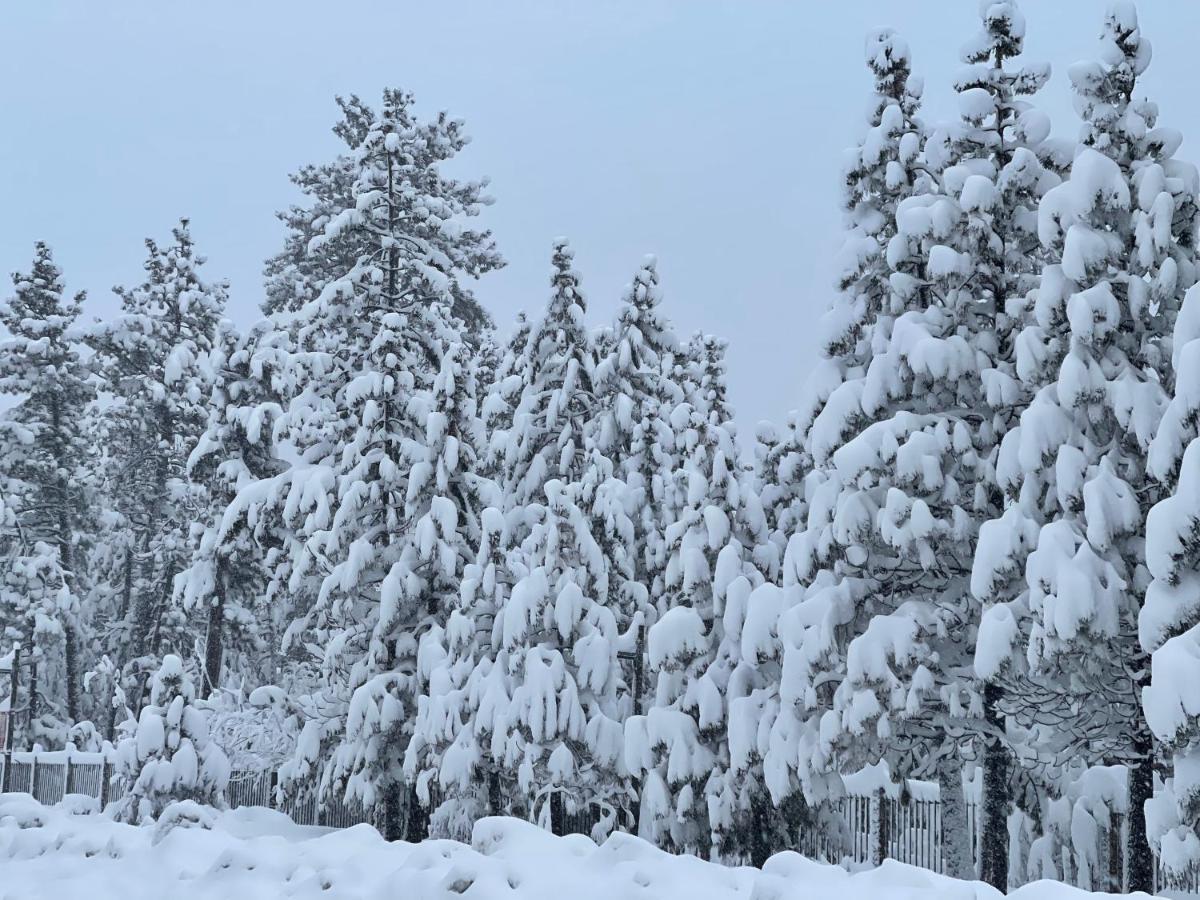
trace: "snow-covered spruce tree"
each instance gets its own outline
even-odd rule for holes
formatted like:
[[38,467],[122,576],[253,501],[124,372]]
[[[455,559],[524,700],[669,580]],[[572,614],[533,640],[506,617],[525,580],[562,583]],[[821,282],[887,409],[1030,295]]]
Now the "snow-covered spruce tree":
[[1173,755],[1173,776],[1153,803],[1146,806],[1148,838],[1169,875],[1182,875],[1200,866],[1200,706],[1195,689],[1200,682],[1200,605],[1196,601],[1200,572],[1200,412],[1200,286],[1190,288],[1174,331],[1173,356],[1176,389],[1149,450],[1148,472],[1171,492],[1148,513],[1146,524],[1147,566],[1152,577],[1139,618],[1140,647],[1152,656],[1151,677],[1142,694],[1147,725]]
[[[1084,754],[1094,762],[1124,761],[1131,766],[1130,824],[1126,854],[1130,890],[1150,888],[1153,867],[1141,809],[1152,792],[1154,749],[1138,699],[1150,665],[1137,643],[1136,624],[1147,586],[1144,523],[1148,509],[1164,495],[1162,485],[1147,470],[1147,457],[1173,382],[1170,337],[1184,291],[1195,282],[1196,170],[1172,157],[1181,140],[1177,133],[1157,126],[1155,105],[1134,99],[1137,80],[1150,61],[1150,46],[1141,36],[1131,4],[1113,4],[1105,20],[1101,62],[1076,64],[1070,72],[1083,124],[1080,149],[1066,181],[1046,195],[1039,208],[1039,237],[1059,261],[1045,268],[1030,324],[1019,339],[1018,367],[1037,392],[1003,447],[998,468],[1014,501],[983,547],[984,581],[1001,584],[1024,569],[1026,595],[996,610],[980,639],[997,661],[1019,655],[1011,647],[1027,634],[1023,648],[1041,688],[1037,713],[1054,721],[1051,749]],[[1022,603],[1031,623],[1022,628]]]
[[193,528],[193,550],[189,567],[176,576],[175,593],[184,609],[199,609],[204,616],[204,662],[200,689],[206,698],[221,686],[226,670],[248,677],[253,685],[269,682],[275,678],[274,665],[287,606],[270,592],[275,558],[283,542],[275,530],[276,517],[258,517],[234,503],[239,491],[251,484],[272,478],[287,468],[273,441],[273,428],[282,413],[280,390],[284,383],[285,345],[266,321],[243,334],[228,319],[219,324],[215,345],[206,362],[212,379],[206,430],[188,457],[187,471],[191,480],[204,486],[206,506]]
[[[203,281],[198,270],[205,260],[196,251],[185,218],[173,232],[173,241],[166,247],[147,239],[146,281],[133,289],[117,288],[122,310],[112,321],[93,325],[87,334],[108,399],[105,487],[110,503],[129,534],[110,532],[109,537],[123,547],[122,558],[109,557],[119,568],[105,576],[120,587],[114,594],[115,608],[109,610],[105,641],[122,668],[140,668],[148,677],[147,662],[163,649],[191,651],[194,636],[184,609],[172,602],[174,577],[190,564],[189,530],[203,502],[202,489],[186,480],[186,461],[207,423],[208,374],[205,366],[226,301],[226,284]],[[141,705],[141,686],[131,700],[136,708]]]
[[[281,320],[296,344],[286,369],[292,379],[291,401],[275,431],[296,448],[300,461],[285,475],[244,488],[237,501],[280,513],[293,537],[281,559],[287,590],[303,612],[289,627],[288,645],[322,647],[323,685],[308,705],[314,713],[299,750],[306,767],[321,740],[337,747],[322,773],[322,792],[344,792],[368,805],[383,800],[389,837],[399,836],[404,754],[415,719],[418,685],[416,663],[419,635],[450,614],[443,593],[455,578],[474,518],[467,465],[473,458],[462,445],[468,425],[455,432],[465,412],[439,408],[459,402],[458,368],[447,368],[440,398],[434,387],[447,359],[461,361],[462,324],[451,315],[451,302],[467,290],[459,283],[502,264],[488,233],[465,227],[484,202],[482,183],[449,179],[438,168],[466,145],[462,124],[441,113],[428,123],[416,119],[410,94],[388,89],[380,111],[352,153],[355,176],[346,204],[325,220],[306,252],[318,255],[351,230],[363,235],[359,253],[295,313]],[[419,807],[410,803],[410,827],[421,829]]]
[[[328,284],[350,270],[360,258],[373,252],[378,240],[369,227],[359,227],[361,223],[345,223],[331,234],[328,227],[333,220],[355,206],[360,174],[359,149],[378,123],[378,113],[353,94],[349,98],[335,97],[342,116],[331,131],[346,145],[346,150],[329,163],[305,166],[291,176],[292,183],[307,197],[307,203],[294,205],[276,215],[288,229],[284,249],[265,263],[266,298],[264,312],[297,311],[318,297]],[[451,285],[453,315],[465,324],[472,335],[479,335],[490,323],[490,318],[464,284]],[[492,202],[483,192],[488,181],[453,183],[437,177],[444,182],[437,190],[455,192],[455,202],[472,207]],[[432,165],[443,150],[425,150],[425,159],[413,159],[418,166]],[[455,140],[464,146],[468,138],[460,132]],[[444,120],[440,127],[454,125]],[[409,111],[409,124],[415,124]]]
[[69,603],[56,614],[63,638],[64,678],[59,686],[65,694],[59,698],[69,724],[84,718],[79,694],[86,665],[85,611],[78,606],[89,590],[84,562],[95,527],[91,498],[96,457],[81,414],[96,394],[73,334],[85,295],[68,296],[48,244],[37,242],[31,271],[14,275],[15,294],[0,307],[0,321],[9,335],[0,345],[0,392],[18,399],[4,414],[5,426],[0,432],[0,474],[19,522],[22,540],[30,544],[41,542],[55,547]]
[[759,577],[750,561],[750,543],[745,541],[744,488],[740,481],[733,436],[709,411],[684,402],[671,413],[682,464],[676,477],[684,504],[678,520],[669,524],[665,535],[668,557],[660,615],[648,634],[648,661],[657,678],[655,694],[645,715],[629,717],[625,727],[625,760],[629,771],[643,782],[638,832],[648,840],[680,851],[736,857],[742,849],[734,845],[744,798],[730,779],[726,725],[726,697],[738,636],[726,628],[727,621],[740,623],[746,598]]
[[177,655],[168,654],[153,677],[149,704],[142,708],[134,732],[118,745],[118,773],[126,785],[124,796],[117,800],[112,812],[116,819],[133,824],[140,824],[157,819],[170,804],[179,801],[190,801],[205,806],[222,808],[230,770],[227,755],[210,739],[207,709],[197,700],[194,687]]

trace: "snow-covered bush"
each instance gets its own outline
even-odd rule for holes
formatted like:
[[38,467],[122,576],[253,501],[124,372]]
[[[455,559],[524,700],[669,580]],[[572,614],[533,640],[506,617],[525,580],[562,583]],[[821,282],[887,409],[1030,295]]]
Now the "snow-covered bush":
[[126,785],[124,795],[115,804],[113,815],[119,820],[137,824],[157,818],[175,801],[190,800],[206,806],[224,807],[223,793],[228,781],[230,769],[226,755],[209,736],[208,711],[196,699],[194,687],[178,656],[168,654],[153,679],[150,704],[142,709],[134,733],[118,746],[119,775]]

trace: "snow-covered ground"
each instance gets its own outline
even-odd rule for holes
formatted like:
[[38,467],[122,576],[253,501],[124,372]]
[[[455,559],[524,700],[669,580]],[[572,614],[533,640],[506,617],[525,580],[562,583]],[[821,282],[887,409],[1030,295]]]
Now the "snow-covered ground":
[[[694,858],[672,856],[631,835],[615,834],[600,847],[581,835],[560,838],[516,819],[487,818],[476,825],[470,846],[452,841],[389,844],[368,825],[337,831],[295,825],[280,813],[254,807],[213,815],[210,828],[180,827],[170,830],[121,824],[94,813],[72,815],[67,806],[44,807],[25,794],[0,795],[0,900],[166,900],[305,898],[372,900],[464,897],[475,900],[807,900],[835,897],[839,900],[906,900],[910,898],[989,900],[1002,896],[987,885],[951,879],[893,861],[873,870],[854,873],[787,853],[774,856],[762,870],[723,867]],[[1037,882],[1012,894],[1021,900],[1079,900],[1089,894],[1056,882]]]

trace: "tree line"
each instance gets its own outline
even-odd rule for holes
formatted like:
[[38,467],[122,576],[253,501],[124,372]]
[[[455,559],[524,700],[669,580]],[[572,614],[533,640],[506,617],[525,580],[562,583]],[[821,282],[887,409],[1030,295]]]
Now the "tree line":
[[[462,123],[443,113],[423,120],[405,91],[385,90],[380,106],[340,98],[340,155],[292,176],[304,200],[279,214],[287,238],[266,267],[262,320],[240,329],[226,317],[228,286],[207,276],[184,219],[165,245],[149,240],[142,284],[118,289],[119,315],[87,324],[44,243],[1,311],[0,389],[17,400],[0,423],[3,571],[0,624],[35,657],[27,736],[48,747],[118,739],[190,675],[206,697],[236,685],[289,715],[296,746],[282,779],[385,807],[390,836],[460,833],[483,814],[521,814],[558,828],[568,806],[599,804],[609,822],[674,851],[760,863],[822,817],[843,790],[841,775],[884,760],[893,776],[939,783],[949,873],[968,875],[966,791],[981,792],[981,878],[997,886],[1050,876],[1071,838],[1060,809],[1087,767],[1123,765],[1129,890],[1150,890],[1154,858],[1184,869],[1200,854],[1195,805],[1197,564],[1200,506],[1188,453],[1197,433],[1197,173],[1138,86],[1152,55],[1129,2],[1109,7],[1096,60],[1070,66],[1079,136],[1063,141],[1034,102],[1051,69],[1021,62],[1026,25],[1014,1],[983,3],[979,31],[963,46],[954,122],[926,123],[907,45],[888,29],[867,37],[865,60],[874,81],[863,134],[842,165],[845,243],[816,365],[788,422],[739,437],[727,396],[724,341],[702,334],[680,339],[667,316],[654,258],[637,267],[613,322],[594,329],[568,242],[553,242],[548,303],[500,336],[473,284],[505,262],[478,217],[491,202],[485,180],[452,179],[441,169],[467,142]],[[1101,799],[1084,797],[1064,815],[1099,821]],[[151,676],[171,653],[170,678]]]

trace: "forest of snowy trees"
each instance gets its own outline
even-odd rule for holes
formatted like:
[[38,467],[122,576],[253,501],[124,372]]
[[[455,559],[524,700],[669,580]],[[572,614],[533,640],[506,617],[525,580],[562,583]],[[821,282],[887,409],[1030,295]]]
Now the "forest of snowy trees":
[[[487,181],[450,178],[442,169],[467,143],[463,124],[445,114],[423,120],[405,91],[338,100],[341,153],[291,176],[304,200],[277,215],[286,230],[279,253],[266,262],[262,320],[242,329],[227,318],[227,285],[207,269],[185,221],[147,246],[142,283],[118,289],[120,315],[92,323],[43,242],[1,308],[0,388],[12,402],[0,422],[0,628],[26,662],[16,739],[43,748],[120,746],[128,822],[158,815],[177,778],[187,799],[215,802],[235,750],[279,767],[281,791],[314,790],[379,808],[389,838],[461,835],[483,815],[520,815],[558,831],[568,810],[598,805],[605,822],[676,852],[758,863],[795,842],[845,790],[841,776],[884,761],[891,776],[939,785],[949,874],[972,874],[966,809],[980,798],[981,878],[1004,889],[1016,858],[1030,876],[1057,877],[1061,854],[1116,807],[1130,811],[1124,839],[1128,889],[1150,889],[1155,858],[1175,870],[1200,865],[1200,293],[1197,255],[1200,177],[1139,83],[1152,57],[1129,1],[1110,5],[1096,58],[1067,68],[1079,121],[1052,123],[1036,104],[1051,67],[1023,59],[1024,21],[1014,0],[985,0],[978,32],[964,44],[955,121],[925,121],[921,82],[903,39],[889,30],[868,35],[864,57],[874,82],[862,131],[841,165],[845,242],[830,296],[800,299],[826,308],[818,361],[785,424],[738,430],[727,398],[723,340],[677,328],[688,304],[660,282],[653,256],[635,262],[615,321],[589,325],[586,287],[566,239],[547,240],[550,277],[517,323],[494,323],[480,297],[503,258],[486,227]],[[1077,790],[1103,766],[1123,796]]]

